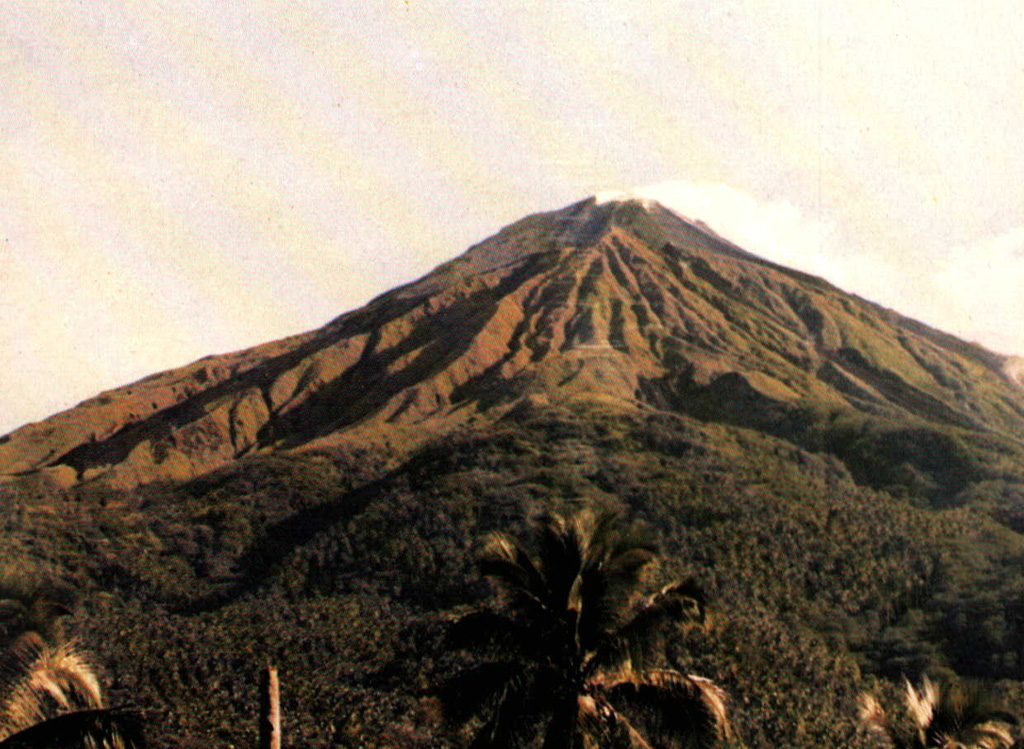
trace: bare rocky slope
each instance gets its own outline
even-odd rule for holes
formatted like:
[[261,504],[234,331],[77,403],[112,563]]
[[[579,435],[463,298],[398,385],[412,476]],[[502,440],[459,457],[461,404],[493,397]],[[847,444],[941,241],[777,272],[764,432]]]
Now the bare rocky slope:
[[[766,262],[653,202],[630,200],[602,203],[591,199],[560,210],[522,219],[416,282],[397,289],[315,331],[237,353],[212,357],[102,394],[70,410],[0,438],[0,476],[39,475],[64,486],[96,480],[110,486],[127,487],[156,480],[189,480],[253,453],[341,443],[380,444],[400,452],[455,425],[492,421],[517,405],[588,398],[628,409],[669,410],[756,428],[816,449],[845,450],[830,425],[843,424],[846,437],[889,435],[906,449],[891,471],[949,494],[924,451],[956,464],[999,461],[999,455],[1021,454],[1024,431],[1024,395],[1019,380],[1019,364],[838,290],[825,281]],[[984,443],[988,456],[970,456],[949,441],[950,434],[968,446]],[[841,455],[856,473],[867,470],[852,453]],[[894,476],[867,477],[884,485]]]

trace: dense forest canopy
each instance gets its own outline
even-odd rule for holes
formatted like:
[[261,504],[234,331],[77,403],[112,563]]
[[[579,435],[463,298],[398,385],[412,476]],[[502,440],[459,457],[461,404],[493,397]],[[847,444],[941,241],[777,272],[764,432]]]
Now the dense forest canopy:
[[494,530],[524,536],[537,513],[597,507],[617,508],[652,529],[661,548],[664,580],[693,574],[710,596],[708,631],[687,633],[668,645],[669,658],[683,670],[714,677],[728,693],[737,736],[746,747],[870,745],[856,725],[857,696],[882,681],[952,673],[998,682],[1020,695],[1024,541],[1012,512],[1020,485],[993,478],[971,486],[971,501],[935,507],[927,498],[889,494],[857,484],[839,460],[805,451],[775,437],[665,414],[629,415],[597,409],[583,415],[545,410],[524,411],[483,433],[470,432],[427,446],[395,466],[366,455],[327,452],[253,458],[185,485],[157,484],[121,493],[87,486],[60,493],[26,485],[3,487],[3,542],[8,562],[79,590],[74,623],[106,668],[115,695],[144,709],[157,747],[253,742],[257,673],[268,660],[279,664],[288,734],[294,742],[328,746],[453,746],[439,727],[436,689],[458,664],[442,645],[449,622],[491,597],[475,566],[482,536]]

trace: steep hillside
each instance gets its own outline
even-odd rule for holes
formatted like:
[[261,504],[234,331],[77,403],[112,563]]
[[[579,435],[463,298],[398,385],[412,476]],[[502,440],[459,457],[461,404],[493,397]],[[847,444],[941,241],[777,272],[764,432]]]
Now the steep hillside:
[[116,490],[85,484],[58,493],[25,482],[0,488],[0,533],[7,565],[79,591],[73,630],[98,653],[112,679],[115,699],[144,709],[156,747],[239,746],[255,742],[256,675],[269,659],[281,668],[287,738],[298,746],[457,747],[437,716],[437,687],[460,661],[443,644],[446,625],[489,593],[472,566],[480,538],[490,530],[523,533],[531,515],[597,504],[621,509],[650,526],[665,552],[661,573],[650,585],[693,573],[712,597],[713,625],[709,635],[673,641],[668,662],[715,678],[727,688],[742,745],[752,747],[876,746],[855,730],[856,695],[882,679],[952,672],[1001,681],[1020,696],[1020,606],[1024,596],[1024,536],[1007,526],[1020,525],[1024,483],[996,480],[974,486],[974,501],[945,510],[858,486],[841,462],[748,429],[652,411],[626,413],[597,404],[584,407],[524,406],[484,429],[460,429],[388,466],[372,451],[329,450],[250,457],[196,481]]
[[825,281],[766,262],[655,203],[587,201],[519,221],[416,282],[395,290],[313,332],[150,377],[0,438],[0,568],[78,592],[73,628],[106,665],[115,700],[142,707],[156,747],[241,746],[255,743],[256,675],[269,659],[281,668],[287,745],[315,747],[460,747],[438,717],[437,686],[462,663],[443,640],[448,623],[490,594],[472,564],[482,534],[498,529],[519,534],[539,511],[615,507],[649,526],[664,550],[663,569],[650,586],[692,572],[712,597],[713,625],[707,634],[672,637],[667,663],[713,677],[728,690],[740,747],[874,747],[855,727],[856,694],[928,672],[961,674],[1000,683],[1019,704],[1024,691],[1024,412],[1020,365],[838,290]]
[[[972,476],[1000,468],[1002,454],[1022,455],[1024,400],[1015,363],[841,292],[823,281],[764,262],[655,203],[633,200],[600,204],[591,200],[520,221],[419,281],[389,293],[316,331],[232,355],[214,357],[98,396],[65,413],[14,432],[0,444],[0,475],[41,472],[63,486],[96,479],[122,488],[159,479],[188,480],[249,454],[311,445],[381,443],[399,451],[460,424],[491,422],[523,398],[599,400],[630,409],[669,410],[772,432],[808,447],[837,452],[859,479],[875,487],[914,484],[931,495],[951,500],[963,486],[950,472]],[[863,439],[892,441],[896,453],[880,462],[860,449]]]

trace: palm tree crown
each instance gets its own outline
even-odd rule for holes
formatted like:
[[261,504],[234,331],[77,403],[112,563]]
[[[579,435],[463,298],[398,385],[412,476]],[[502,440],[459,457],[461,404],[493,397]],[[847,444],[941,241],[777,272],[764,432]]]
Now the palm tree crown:
[[141,727],[136,717],[122,710],[105,708],[102,689],[88,657],[72,642],[61,636],[58,620],[69,611],[48,596],[7,578],[0,578],[0,749],[44,749],[51,748],[115,749],[143,746]]
[[936,683],[925,677],[919,689],[906,680],[904,698],[910,725],[901,726],[891,721],[873,694],[862,695],[860,705],[860,720],[869,731],[884,736],[898,749],[1009,749],[1013,744],[1012,728],[1016,721],[1016,717],[1004,710],[992,693],[980,687],[952,682]]
[[449,720],[460,725],[477,720],[474,748],[542,746],[546,749],[588,747],[628,747],[632,749],[709,746],[728,731],[724,693],[709,680],[655,667],[669,623],[703,623],[704,599],[694,582],[676,582],[641,602],[638,587],[657,558],[657,546],[614,513],[570,517],[546,516],[537,521],[534,553],[504,534],[492,535],[480,561],[481,571],[498,585],[506,604],[499,610],[483,610],[460,619],[452,628],[451,638],[458,647],[479,650],[486,662],[462,672],[446,685],[443,695]]

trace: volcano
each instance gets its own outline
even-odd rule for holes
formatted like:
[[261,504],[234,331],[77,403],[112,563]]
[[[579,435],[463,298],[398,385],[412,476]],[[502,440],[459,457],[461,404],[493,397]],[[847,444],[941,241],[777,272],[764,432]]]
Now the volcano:
[[270,660],[280,669],[288,745],[298,746],[460,747],[437,713],[438,686],[463,664],[446,643],[449,624],[489,596],[473,562],[480,539],[495,529],[525,537],[532,516],[609,509],[644,524],[662,550],[660,582],[692,576],[707,593],[714,626],[704,633],[674,633],[666,649],[667,666],[712,677],[729,693],[729,708],[743,747],[874,746],[856,724],[857,693],[930,672],[968,676],[1024,691],[1024,391],[1021,360],[998,355],[845,292],[826,281],[764,260],[658,203],[622,196],[525,217],[414,283],[396,289],[314,331],[148,377],[0,438],[0,574],[32,575],[78,594],[73,628],[110,674],[112,703],[141,707],[155,747],[238,746],[255,743],[256,676]]
[[[232,354],[211,357],[97,396],[68,411],[15,431],[0,443],[0,476],[38,474],[64,486],[96,480],[120,488],[158,480],[187,481],[252,453],[355,443],[404,452],[457,426],[492,422],[514,408],[589,400],[626,410],[667,410],[768,431],[817,449],[831,449],[820,418],[868,420],[889,434],[899,425],[910,452],[949,448],[936,434],[955,432],[969,441],[997,441],[1008,450],[1020,451],[1024,420],[1019,364],[845,293],[820,279],[767,262],[653,201],[627,198],[600,203],[594,199],[520,220],[419,280],[388,293],[314,331]],[[908,466],[932,482],[928,468],[910,456]]]

